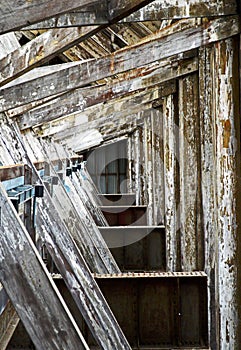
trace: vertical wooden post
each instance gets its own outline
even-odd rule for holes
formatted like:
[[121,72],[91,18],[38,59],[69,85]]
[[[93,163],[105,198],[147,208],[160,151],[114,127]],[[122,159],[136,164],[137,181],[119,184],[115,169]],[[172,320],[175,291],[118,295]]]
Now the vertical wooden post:
[[205,256],[204,269],[207,274],[208,292],[208,304],[209,342],[212,349],[219,349],[219,339],[217,336],[219,332],[219,317],[216,305],[218,305],[218,294],[216,291],[218,274],[217,255],[217,247],[218,243],[217,236],[217,205],[216,201],[217,199],[216,168],[215,164],[216,160],[215,153],[216,138],[215,117],[213,110],[214,85],[213,78],[214,51],[213,47],[207,47],[199,49],[199,69],[200,113],[200,134],[201,156],[201,184],[202,196],[203,222],[205,249]]
[[182,269],[186,271],[201,270],[203,267],[203,232],[201,220],[202,213],[201,212],[200,197],[201,193],[200,188],[200,175],[199,134],[198,83],[197,74],[192,74],[180,80],[179,85],[179,151],[180,157],[179,161],[180,169],[180,218],[181,240],[181,251]]
[[232,38],[218,42],[215,46],[215,50],[214,69],[213,73],[214,79],[214,103],[216,138],[216,167],[217,199],[217,234],[216,232],[217,246],[218,284],[220,328],[220,349],[239,349],[240,347],[238,336],[240,333],[238,322],[238,280],[237,269],[240,265],[239,259],[240,255],[237,249],[238,245],[238,237],[241,233],[239,213],[240,209],[240,190],[240,148],[239,95],[238,42],[237,38]]
[[176,271],[180,268],[179,257],[179,251],[178,247],[180,246],[179,241],[180,240],[179,233],[179,209],[180,211],[179,194],[178,160],[179,156],[178,143],[179,132],[177,124],[175,122],[175,113],[174,96],[170,95],[164,99],[163,108],[163,133],[164,155],[164,169],[165,203],[165,225],[166,231],[167,253],[167,269],[170,271]]

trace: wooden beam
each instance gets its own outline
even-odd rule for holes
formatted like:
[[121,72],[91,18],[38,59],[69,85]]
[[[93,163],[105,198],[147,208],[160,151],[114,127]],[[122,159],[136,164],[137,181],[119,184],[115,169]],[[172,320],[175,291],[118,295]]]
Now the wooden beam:
[[[169,60],[165,60],[158,62],[154,65],[139,69],[132,70],[121,76],[112,83],[103,86],[77,89],[59,97],[49,103],[46,104],[21,115],[18,120],[19,125],[21,130],[31,127],[43,124],[51,121],[55,119],[69,115],[73,113],[82,111],[91,106],[108,101],[132,94],[136,91],[147,88],[198,70],[198,61],[196,57],[184,59],[182,60],[180,56],[175,56]],[[171,64],[175,61],[175,65]]]
[[99,27],[79,27],[60,29],[52,29],[42,34],[21,47],[12,52],[0,60],[0,65],[1,69],[0,76],[0,86],[13,80],[30,70],[46,62],[58,54],[79,43],[99,31]]
[[0,315],[0,349],[2,350],[6,350],[11,339],[18,325],[20,320],[18,315],[11,302],[8,300],[5,308],[1,314]]
[[108,2],[108,6],[109,18],[110,24],[114,20],[119,20],[123,18],[123,12],[125,12],[125,16],[135,11],[148,4],[153,2],[153,0],[132,0],[131,2],[128,0],[109,0]]
[[[120,21],[121,22],[130,23],[128,22],[153,21],[167,19],[175,19],[195,17],[206,17],[217,16],[234,15],[238,13],[237,8],[237,2],[234,0],[193,0],[185,3],[180,1],[172,0],[166,0],[164,3],[163,0],[156,0],[152,3],[147,5],[141,9],[134,12]],[[45,21],[37,23],[26,28],[26,30],[34,29],[78,26],[89,25],[98,25],[108,23],[107,9],[98,4],[98,9],[92,5],[76,11],[57,16]]]
[[0,185],[0,264],[0,279],[17,312],[37,349],[74,349],[89,349],[69,311],[58,291],[36,249],[29,235],[7,196],[1,184]]
[[44,199],[39,199],[38,204],[38,209],[37,224],[41,229],[39,233],[63,278],[77,306],[81,312],[95,339],[101,348],[105,350],[112,349],[124,349],[129,350],[131,349],[127,341],[104,298],[87,265],[84,259],[63,223],[59,214],[56,210],[49,195],[46,193]]
[[[150,37],[150,41],[141,43],[131,47],[125,48],[105,57],[76,63],[66,68],[62,65],[57,72],[53,72],[42,77],[37,76],[30,81],[23,81],[16,85],[3,88],[0,91],[0,111],[12,108],[56,94],[76,88],[97,80],[107,77],[132,69],[146,65],[158,60],[166,58],[179,53],[188,51],[195,48],[238,34],[240,31],[240,22],[238,16],[230,16],[232,17],[218,19],[198,25],[189,28],[187,23],[187,28],[183,30],[179,29],[168,36],[164,30]],[[172,25],[175,27],[182,24],[182,20],[180,23]]]
[[81,7],[88,4],[93,4],[97,2],[94,0],[67,0],[57,1],[53,2],[49,0],[42,0],[40,3],[38,0],[24,1],[19,1],[9,0],[6,2],[2,1],[0,7],[0,33],[4,33],[18,29],[54,16],[60,14],[65,13],[70,11]]
[[[46,136],[55,135],[55,138],[61,139],[74,134],[92,129],[102,128],[102,130],[106,129],[105,123],[109,124],[111,122],[113,127],[115,118],[120,118],[120,123],[129,124],[124,120],[128,114],[134,114],[152,107],[152,103],[163,96],[171,94],[176,90],[176,86],[175,82],[168,82],[154,88],[147,89],[144,91],[134,93],[130,96],[118,99],[108,102],[100,107],[99,104],[95,106],[77,114],[67,116],[63,119],[54,121],[50,123],[44,124],[40,127],[38,135],[43,137]],[[38,133],[38,127],[34,130]]]
[[17,49],[20,48],[20,45],[17,39],[15,34],[12,31],[11,33],[7,33],[2,35],[0,35],[0,60],[7,55]]
[[[39,36],[22,47],[5,57],[0,62],[1,73],[0,76],[0,86],[1,86],[11,81],[37,66],[44,63],[56,55],[65,51],[77,44],[85,40],[107,26],[107,24],[101,26],[87,27],[78,27],[66,29],[53,29]],[[114,23],[128,14],[131,13],[142,6],[153,1],[154,0],[136,0],[131,2],[127,1],[124,3],[119,4],[112,0],[115,3],[108,2],[111,10],[114,5],[114,11],[109,22]]]

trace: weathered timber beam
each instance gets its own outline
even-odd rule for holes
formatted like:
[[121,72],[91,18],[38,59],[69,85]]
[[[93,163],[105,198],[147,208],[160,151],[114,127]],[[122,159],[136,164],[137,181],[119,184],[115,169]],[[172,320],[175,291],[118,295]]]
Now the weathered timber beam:
[[125,12],[125,15],[132,14],[130,13],[134,12],[144,6],[153,2],[153,0],[131,0],[133,1],[125,0],[110,0],[108,1],[108,5],[109,21],[111,22],[116,19],[121,20],[123,17],[123,12]]
[[17,312],[37,349],[54,349],[58,350],[63,349],[89,349],[78,328],[50,276],[22,222],[18,216],[0,183],[0,206],[1,210],[0,229],[0,279]]
[[16,329],[20,319],[19,318],[11,302],[8,300],[5,308],[1,314],[0,315],[0,349],[2,350],[6,350],[11,339]]
[[[229,15],[237,14],[237,4],[235,0],[192,0],[186,3],[174,0],[166,0],[164,3],[163,0],[155,0],[155,1],[121,20],[120,22],[151,21],[167,19],[176,19],[194,17],[205,17]],[[34,29],[64,27],[90,25],[98,25],[108,23],[107,9],[101,7],[100,9],[98,3],[98,9],[89,6],[84,9],[78,10],[74,12],[63,14],[45,21],[37,23],[26,28],[27,30]]]
[[3,85],[15,79],[19,76],[39,65],[44,63],[51,59],[51,58],[77,44],[99,31],[99,27],[95,27],[79,28],[79,27],[60,29],[52,29],[42,34],[16,50],[12,52],[0,60],[0,85]]
[[45,198],[38,201],[38,209],[37,224],[41,229],[39,233],[42,238],[65,282],[71,294],[98,344],[101,348],[106,350],[111,349],[131,349],[102,294],[90,271],[87,266],[85,261],[77,247],[62,222],[60,216],[53,206],[50,196],[46,193]]
[[12,32],[10,33],[8,33],[0,35],[0,59],[1,59],[20,47],[20,45],[17,39],[15,34]]
[[[87,129],[97,127],[97,125],[104,127],[105,122],[110,122],[115,116],[120,114],[122,122],[125,123],[125,116],[132,112],[132,115],[148,107],[142,107],[145,103],[150,109],[152,105],[152,102],[166,95],[174,93],[176,89],[176,85],[175,82],[168,82],[154,88],[150,88],[140,92],[133,93],[129,96],[107,102],[103,105],[97,105],[87,109],[85,111],[68,116],[58,121],[59,120],[44,124],[39,127],[39,136],[48,136],[56,134],[70,135],[74,133],[87,130]],[[36,129],[37,132],[38,127]]]
[[229,17],[221,18],[188,28],[180,31],[180,28],[169,35],[163,35],[163,30],[151,36],[151,41],[141,43],[131,47],[125,48],[105,57],[77,63],[62,69],[58,67],[58,72],[53,72],[42,77],[37,77],[30,81],[26,81],[13,86],[5,87],[0,90],[0,111],[12,108],[56,94],[76,88],[97,80],[152,63],[152,62],[202,46],[240,33],[240,23],[238,15]]
[[[86,28],[80,28],[78,27],[66,29],[53,29],[48,32],[41,35],[19,49],[10,54],[5,58],[0,61],[0,86],[1,86],[11,81],[37,66],[44,63],[54,56],[67,50],[77,44],[85,40],[107,26],[109,24],[103,24],[105,25]],[[121,18],[141,7],[148,3],[152,2],[154,0],[136,0],[131,2],[127,1],[125,3],[119,4],[112,0],[114,3],[109,2],[110,9],[114,5],[115,10],[111,18],[111,23],[115,23]]]
[[53,2],[49,0],[42,0],[41,2],[37,0],[25,1],[21,1],[9,0],[6,2],[1,0],[0,9],[0,33],[3,33],[15,30],[28,25],[35,23],[62,13],[65,13],[75,9],[79,8],[84,5],[97,3],[97,0],[67,0],[57,1]]
[[198,61],[196,57],[182,60],[177,56],[169,60],[165,60],[158,62],[153,66],[132,70],[119,78],[117,82],[106,86],[83,88],[77,89],[66,94],[38,108],[35,108],[27,113],[22,114],[19,118],[18,121],[20,129],[24,129],[46,123],[58,118],[63,117],[82,110],[94,105],[128,95],[136,91],[144,89],[148,87],[153,86],[178,77],[198,70]]
[[[103,271],[103,273],[115,273],[119,271],[118,267],[103,239],[90,214],[82,209],[78,210],[78,205],[83,204],[79,202],[77,191],[74,187],[69,195],[68,195],[61,181],[59,181],[58,184],[54,185],[52,197],[56,207],[66,225],[80,250],[86,262],[92,271]],[[56,176],[57,175],[54,169],[51,159],[53,155],[57,156],[57,150],[51,142],[49,143],[42,142],[41,144],[47,161],[49,165],[50,173]],[[74,220],[75,224],[72,224]]]

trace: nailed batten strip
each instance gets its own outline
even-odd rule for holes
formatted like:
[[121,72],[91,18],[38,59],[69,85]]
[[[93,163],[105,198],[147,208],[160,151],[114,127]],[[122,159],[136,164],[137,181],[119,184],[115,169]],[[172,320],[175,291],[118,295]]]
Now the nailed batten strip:
[[0,111],[12,108],[56,94],[76,88],[97,80],[148,64],[155,61],[166,58],[179,53],[188,51],[195,48],[238,34],[240,31],[238,16],[230,16],[232,17],[219,19],[181,31],[159,38],[163,35],[161,31],[152,36],[151,42],[146,42],[120,50],[108,56],[101,58],[78,63],[72,67],[60,69],[58,72],[53,72],[43,77],[37,77],[33,80],[24,82],[9,88],[6,87],[0,90]]

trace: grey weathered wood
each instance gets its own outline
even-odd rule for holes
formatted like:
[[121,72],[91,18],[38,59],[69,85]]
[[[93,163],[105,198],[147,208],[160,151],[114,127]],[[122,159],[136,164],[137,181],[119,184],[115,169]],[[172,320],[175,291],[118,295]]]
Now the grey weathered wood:
[[216,179],[215,168],[215,140],[216,136],[215,127],[215,116],[212,109],[212,105],[215,92],[213,79],[214,51],[214,47],[206,47],[199,50],[199,87],[200,121],[201,170],[202,182],[201,180],[203,216],[203,223],[205,246],[205,268],[208,278],[208,302],[210,311],[208,314],[208,327],[210,343],[211,348],[220,343],[217,337],[219,326],[219,312],[216,306],[216,295],[215,297],[217,274],[217,264],[215,264],[217,257],[217,242],[216,238],[217,226],[217,206],[216,187],[215,183]]
[[[80,88],[62,95],[51,102],[22,114],[18,119],[19,126],[22,130],[27,128],[45,123],[55,119],[69,115],[75,112],[83,110],[89,107],[105,101],[108,97],[108,101],[133,93],[135,91],[141,90],[147,87],[161,83],[195,71],[198,69],[198,62],[197,57],[180,60],[181,57],[176,56],[168,60],[158,62],[154,65],[140,69],[133,70],[120,77],[107,85],[98,87]],[[173,59],[176,63],[173,67],[172,62]]]
[[174,96],[170,95],[164,99],[163,108],[163,136],[164,160],[163,158],[164,166],[164,177],[165,199],[165,228],[167,247],[167,269],[170,271],[178,271],[180,268],[178,249],[179,243],[179,218],[180,210],[179,187],[178,168],[179,152],[178,148],[179,130],[176,121],[176,113],[177,113],[174,102]]
[[239,19],[236,15],[231,17],[218,19],[190,28],[190,24],[186,24],[187,29],[177,31],[167,36],[165,31],[161,31],[156,34],[151,36],[152,40],[123,49],[103,58],[95,59],[74,64],[67,68],[64,67],[57,72],[53,72],[42,77],[37,77],[30,81],[22,82],[15,86],[5,87],[0,90],[0,111],[19,106],[22,104],[34,101],[78,87],[103,78],[145,65],[158,60],[166,58],[179,53],[188,51],[193,48],[197,48],[204,45],[232,36],[240,32]]
[[[19,76],[39,65],[47,61],[56,55],[65,51],[95,34],[99,31],[108,26],[107,25],[89,27],[78,27],[66,29],[53,29],[39,36],[22,47],[9,55],[0,61],[0,86],[1,86],[13,80]],[[110,10],[114,5],[114,12],[110,19],[111,23],[117,22],[121,18],[147,3],[154,0],[137,0],[130,2],[128,1],[124,3],[118,4],[113,0],[108,3]]]
[[179,143],[180,191],[180,225],[181,247],[181,266],[183,271],[187,271],[202,270],[203,266],[203,238],[202,234],[203,228],[199,221],[201,213],[200,206],[200,180],[199,129],[198,104],[198,92],[197,75],[194,74],[180,80],[179,85]]
[[131,2],[128,0],[109,0],[108,3],[109,21],[112,22],[112,20],[117,18],[122,19],[123,17],[123,11],[125,11],[125,15],[127,15],[131,13],[148,4],[153,2],[153,0],[132,0]]
[[[44,349],[89,349],[71,315],[59,293],[54,283],[51,279],[28,233],[22,223],[0,184],[0,271],[0,279],[17,312],[37,349],[41,350]],[[39,322],[40,318],[43,322]]]
[[[79,199],[74,187],[72,187],[72,193],[68,195],[61,181],[58,181],[58,184],[54,185],[52,193],[52,199],[56,209],[60,214],[64,222],[76,243],[87,264],[92,272],[98,271],[102,271],[102,273],[116,273],[119,269],[110,253],[108,248],[102,238],[98,230],[94,230],[94,222],[92,225],[88,225],[88,221],[93,219],[86,212],[87,218],[82,211],[78,212],[77,207],[82,204],[74,201]],[[49,164],[52,174],[56,175],[49,159],[49,153],[46,144],[45,146],[42,141],[43,148],[43,152]],[[100,237],[97,237],[98,233]]]
[[56,265],[62,276],[71,294],[98,344],[103,349],[131,349],[126,339],[106,302],[85,261],[66,228],[63,224],[60,216],[54,208],[51,199],[46,192],[44,199],[38,200],[38,208],[37,225],[41,228],[39,232]]
[[[178,18],[220,16],[237,14],[237,4],[235,0],[230,1],[228,0],[194,0],[189,3],[175,0],[170,0],[163,2],[163,0],[157,0],[152,3],[145,6],[141,9],[119,21],[127,23],[131,22],[150,21]],[[39,23],[37,23],[26,28],[27,29],[36,29],[73,26],[94,25],[98,25],[108,23],[108,17],[107,10],[103,7],[100,8],[98,3],[98,11],[91,6],[77,11],[61,15]]]
[[0,60],[12,52],[20,47],[20,45],[17,39],[15,34],[12,32],[10,33],[8,33],[0,35]]
[[239,38],[233,38],[221,42],[216,45],[214,51],[215,57],[213,70],[214,92],[215,133],[216,177],[217,219],[217,249],[216,253],[217,258],[216,262],[217,266],[218,281],[216,287],[216,292],[218,295],[219,335],[220,348],[229,348],[238,349],[240,345],[240,329],[237,323],[240,315],[239,303],[240,301],[240,275],[237,274],[240,266],[240,247],[237,242],[240,241],[240,218],[239,214],[240,200],[240,108],[240,92],[238,79],[233,79],[239,75],[238,58],[238,53],[240,49],[239,42]]
[[63,13],[79,8],[84,5],[96,3],[94,0],[62,0],[61,2],[57,1],[53,4],[50,0],[42,0],[41,3],[37,0],[33,0],[25,2],[19,1],[9,0],[6,2],[1,0],[0,9],[0,33],[4,33],[10,31],[16,30],[17,29],[48,18]]
[[48,61],[56,55],[85,40],[92,35],[93,35],[100,30],[96,27],[89,27],[85,28],[73,27],[75,28],[57,29],[52,29],[42,34],[21,47],[10,53],[0,60],[0,85],[3,85],[15,79],[26,72]]
[[[69,116],[59,121],[54,121],[48,124],[43,124],[40,128],[39,133],[41,136],[54,135],[54,138],[59,140],[68,137],[72,137],[81,133],[95,129],[99,130],[102,135],[109,134],[115,130],[121,129],[123,130],[131,126],[134,114],[148,109],[152,107],[152,102],[166,94],[162,94],[162,90],[166,91],[165,86],[169,86],[167,94],[172,93],[176,88],[175,83],[171,82],[169,83],[164,83],[159,87],[152,88],[140,93],[139,92],[127,97],[105,103],[100,109],[99,105],[94,106],[80,113]],[[36,132],[39,130],[36,127]],[[108,125],[105,125],[106,121]],[[81,141],[81,137],[79,142]]]

